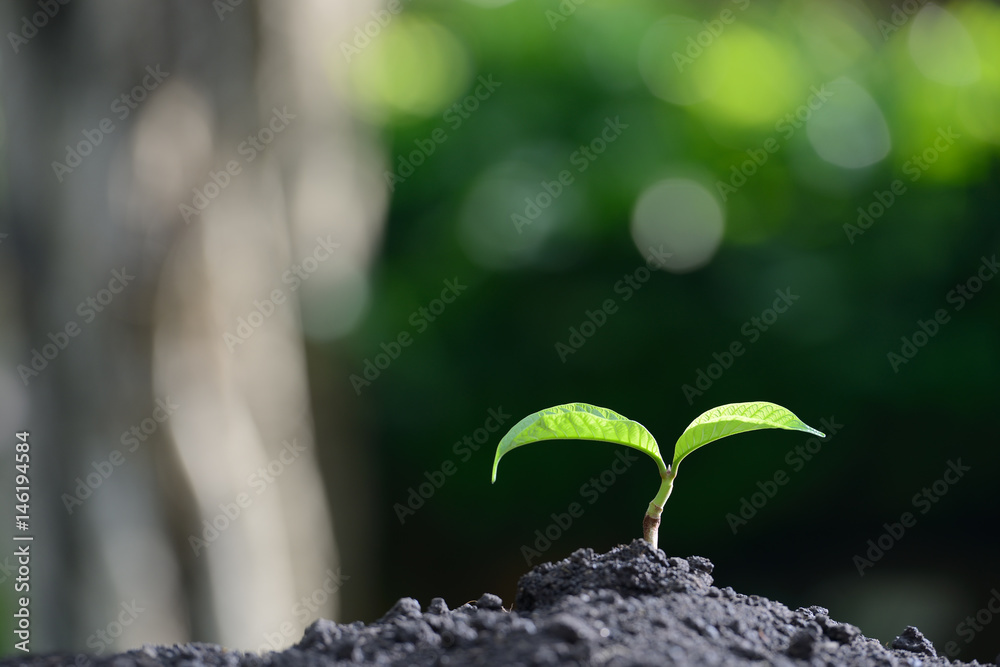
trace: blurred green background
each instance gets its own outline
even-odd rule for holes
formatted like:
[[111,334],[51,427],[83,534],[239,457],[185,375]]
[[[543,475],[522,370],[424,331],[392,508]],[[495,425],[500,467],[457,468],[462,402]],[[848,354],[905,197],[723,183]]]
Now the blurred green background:
[[[992,3],[711,2],[587,2],[414,2],[354,59],[360,112],[385,139],[393,190],[382,250],[372,272],[370,302],[346,343],[312,347],[316,364],[330,356],[359,379],[402,331],[414,337],[368,386],[355,379],[350,396],[369,430],[382,479],[375,516],[384,541],[382,610],[399,596],[444,596],[453,606],[492,590],[511,603],[517,577],[528,569],[521,552],[574,500],[586,509],[540,558],[560,559],[581,546],[604,550],[639,536],[642,512],[658,486],[653,462],[641,459],[590,505],[579,487],[610,468],[615,450],[606,444],[571,443],[525,448],[504,460],[496,486],[488,484],[493,452],[501,434],[534,409],[581,400],[614,409],[650,428],[668,457],[675,437],[700,412],[729,401],[774,400],[814,426],[834,422],[840,430],[809,460],[793,461],[808,438],[783,432],[755,433],[702,450],[687,463],[663,516],[661,547],[671,555],[703,554],[716,563],[716,584],[775,598],[793,608],[817,604],[886,642],[912,623],[963,659],[992,659],[1000,649],[997,620],[967,644],[959,624],[985,606],[1000,581],[997,559],[996,430],[1000,283],[977,281],[996,272],[1000,106],[1000,10]],[[860,577],[855,560],[906,510],[916,515],[916,524]],[[790,478],[735,534],[726,517],[782,469]],[[923,515],[912,499],[958,460],[970,469]],[[411,315],[440,296],[444,279],[469,286],[421,331]],[[489,408],[501,408],[511,418],[477,451],[454,444],[485,426]],[[609,298],[615,310],[572,354],[558,349]],[[643,266],[650,245],[673,255],[634,290],[623,280]],[[607,118],[627,126],[591,160],[579,151],[601,137]],[[727,370],[709,366],[736,341],[744,345]],[[784,313],[769,313],[778,289],[797,297]],[[717,376],[701,394],[692,394],[700,370]],[[920,346],[912,359],[903,356],[903,337]],[[434,475],[447,460],[455,463],[455,475]],[[561,171],[569,184],[550,199]],[[480,77],[500,83],[489,93]]]

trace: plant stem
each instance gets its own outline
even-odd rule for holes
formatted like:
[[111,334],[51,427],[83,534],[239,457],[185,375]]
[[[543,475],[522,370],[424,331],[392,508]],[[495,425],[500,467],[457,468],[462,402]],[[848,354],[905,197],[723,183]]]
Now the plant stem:
[[658,532],[663,508],[672,491],[672,487],[676,472],[669,467],[661,477],[662,481],[657,494],[650,503],[643,520],[643,538],[655,548],[658,548]]

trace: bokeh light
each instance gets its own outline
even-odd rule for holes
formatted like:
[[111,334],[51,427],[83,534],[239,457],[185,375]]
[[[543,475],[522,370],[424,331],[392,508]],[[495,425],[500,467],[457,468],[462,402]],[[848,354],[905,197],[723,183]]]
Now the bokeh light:
[[949,11],[933,3],[928,3],[914,18],[908,34],[907,46],[915,64],[921,73],[930,79],[943,84],[961,86],[975,82],[980,76],[980,58],[971,36],[959,20]]
[[959,90],[959,114],[965,126],[976,138],[996,144],[1000,144],[1000,103],[1000,7],[984,2],[974,2],[955,8],[959,19],[972,38],[979,57],[980,77],[976,82]]
[[679,273],[691,271],[708,263],[718,248],[724,232],[724,212],[713,194],[702,185],[693,180],[680,178],[672,178],[660,181],[646,188],[640,196],[632,212],[631,229],[634,243],[643,256],[648,256],[650,247],[656,248],[663,247],[671,256],[663,261],[668,271]]
[[817,109],[809,116],[806,127],[809,139],[820,158],[841,167],[854,169],[868,166],[883,159],[889,153],[892,144],[887,123],[879,105],[865,89],[850,79],[843,77],[822,86],[829,91],[830,98],[820,102]]
[[[658,97],[670,103],[687,106],[701,101],[713,93],[716,87],[714,81],[707,81],[702,74],[705,68],[705,61],[698,61],[705,48],[698,44],[697,37],[705,29],[700,23],[682,16],[666,16],[650,27],[640,43],[638,61],[638,67],[644,81],[651,92]],[[690,58],[689,52],[698,58]]]
[[382,118],[386,113],[407,116],[428,116],[443,110],[467,85],[471,66],[468,53],[453,33],[435,21],[403,14],[395,17],[371,39],[370,46],[354,57],[356,66],[351,73],[357,102],[365,106],[368,113]]
[[782,112],[800,102],[808,87],[791,48],[783,39],[739,22],[728,27],[706,51],[703,57],[705,61],[704,76],[713,92],[708,94],[705,110],[721,119],[741,126],[771,125]]
[[459,213],[458,238],[468,257],[484,268],[503,270],[533,265],[541,261],[546,243],[558,230],[568,228],[581,210],[580,191],[559,182],[554,173],[546,173],[524,161],[512,160],[493,165],[474,182],[464,200]]

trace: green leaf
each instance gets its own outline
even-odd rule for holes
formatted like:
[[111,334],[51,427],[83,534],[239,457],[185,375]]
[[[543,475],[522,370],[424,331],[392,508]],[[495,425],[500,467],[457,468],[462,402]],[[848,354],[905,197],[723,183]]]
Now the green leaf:
[[497,448],[492,473],[492,481],[495,483],[498,463],[506,453],[518,447],[540,441],[559,439],[576,439],[608,442],[628,446],[644,452],[655,460],[662,476],[666,473],[666,468],[655,440],[645,427],[611,410],[583,403],[572,403],[552,407],[531,414],[514,425],[502,439]]
[[676,443],[671,469],[674,476],[680,462],[694,450],[719,439],[735,434],[756,430],[774,428],[807,432],[825,438],[823,433],[808,426],[787,409],[774,403],[758,401],[723,405],[707,411],[695,419],[685,430]]

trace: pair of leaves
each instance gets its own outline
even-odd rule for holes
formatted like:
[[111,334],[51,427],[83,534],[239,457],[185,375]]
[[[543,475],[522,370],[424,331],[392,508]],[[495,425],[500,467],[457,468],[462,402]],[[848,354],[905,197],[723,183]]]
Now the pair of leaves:
[[[632,447],[649,455],[657,464],[662,479],[668,471],[655,440],[645,427],[613,411],[584,403],[572,403],[541,410],[519,421],[503,438],[497,448],[492,473],[492,482],[496,480],[497,467],[501,458],[508,452],[518,447],[540,441],[558,439],[578,439],[608,442]],[[808,426],[787,409],[773,403],[759,401],[723,405],[707,411],[695,419],[683,432],[675,445],[670,471],[675,476],[680,462],[693,451],[716,440],[739,433],[772,428],[807,432],[823,437],[822,433]]]

